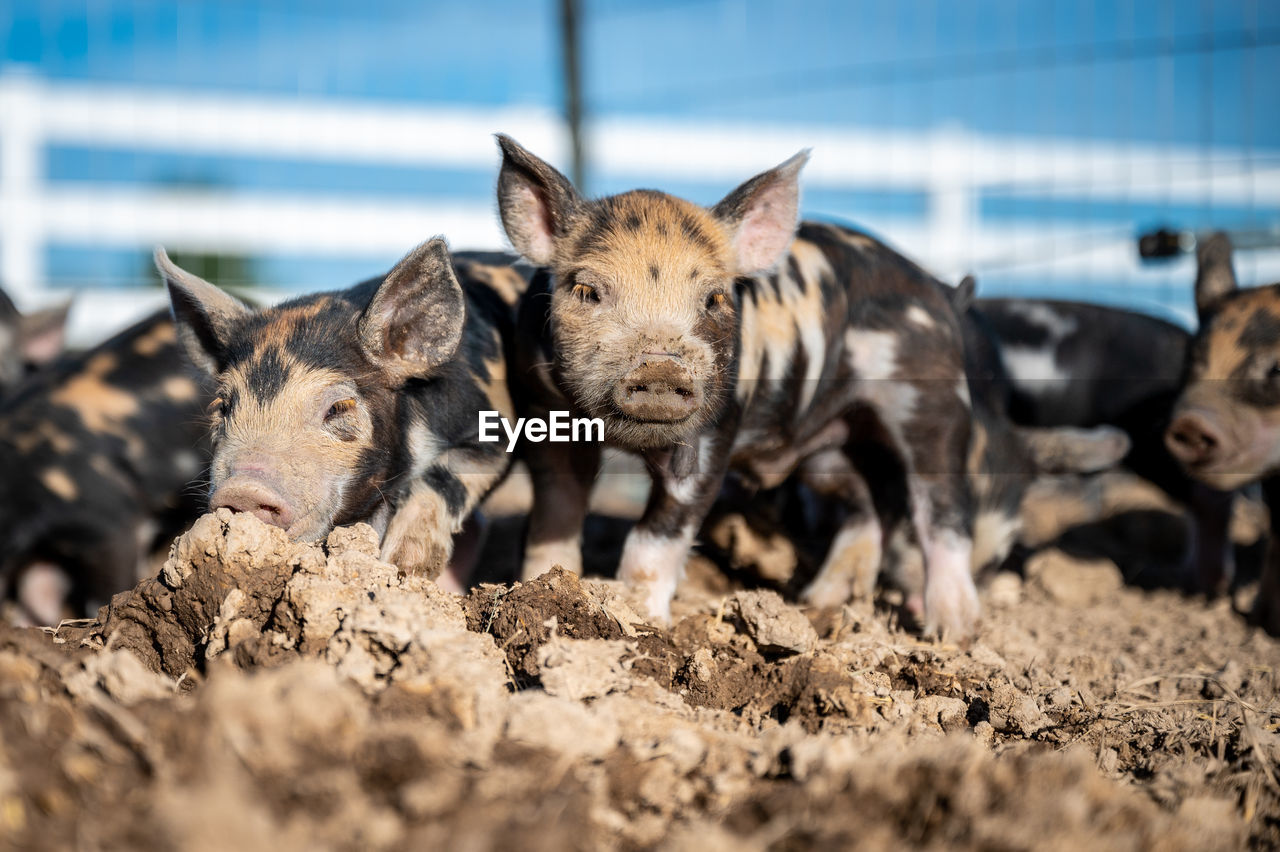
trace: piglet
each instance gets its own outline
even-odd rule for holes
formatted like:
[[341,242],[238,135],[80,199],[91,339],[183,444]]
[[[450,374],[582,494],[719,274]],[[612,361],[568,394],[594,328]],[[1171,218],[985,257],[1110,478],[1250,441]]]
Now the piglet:
[[[265,310],[253,310],[223,291],[174,265],[161,249],[155,261],[168,287],[181,341],[190,359],[217,383],[212,415],[209,508],[251,513],[299,540],[319,540],[336,526],[366,521],[381,535],[382,557],[404,570],[438,578],[450,560],[454,536],[488,492],[507,474],[512,457],[501,443],[480,441],[478,413],[490,409],[509,419],[514,414],[507,386],[504,345],[512,330],[514,300],[524,281],[510,269],[462,261],[458,273],[444,241],[436,238],[416,248],[384,276],[344,290],[304,296]],[[442,578],[445,585],[459,588],[456,574]]]

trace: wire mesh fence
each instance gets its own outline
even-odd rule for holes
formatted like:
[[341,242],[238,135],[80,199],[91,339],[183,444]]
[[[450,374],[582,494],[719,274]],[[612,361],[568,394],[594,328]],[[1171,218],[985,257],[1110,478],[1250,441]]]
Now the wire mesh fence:
[[[1280,222],[1280,106],[1271,81],[1280,65],[1280,13],[1264,3],[790,3],[750,0],[629,3],[595,0],[517,4],[380,3],[376,15],[356,3],[20,2],[0,13],[0,279],[22,307],[77,295],[72,336],[85,343],[162,302],[146,261],[155,242],[208,260],[232,284],[256,288],[263,296],[341,286],[384,269],[420,239],[443,233],[461,248],[501,247],[492,195],[497,156],[490,133],[509,132],[601,194],[641,185],[664,188],[709,204],[744,178],[808,146],[814,150],[806,175],[805,214],[855,222],[883,236],[948,280],[974,272],[982,294],[1060,296],[1124,305],[1190,322],[1189,259],[1143,264],[1134,238],[1150,227],[1272,229]],[[1241,279],[1255,284],[1280,278],[1280,251],[1262,247],[1239,255]],[[566,74],[565,21],[577,35],[577,75]],[[566,115],[581,121],[577,147]]]

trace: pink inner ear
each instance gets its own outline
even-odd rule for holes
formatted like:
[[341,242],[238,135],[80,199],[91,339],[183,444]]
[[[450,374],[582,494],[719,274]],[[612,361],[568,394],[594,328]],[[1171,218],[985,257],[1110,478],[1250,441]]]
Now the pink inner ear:
[[784,181],[760,192],[750,206],[738,227],[734,242],[739,270],[744,275],[772,269],[788,249],[795,235],[797,216],[797,195],[795,185]]
[[532,186],[524,185],[515,190],[513,201],[520,214],[520,241],[524,245],[516,245],[517,249],[535,264],[542,265],[550,263],[554,250],[553,224],[547,206]]
[[57,357],[63,348],[64,334],[62,326],[54,328],[47,328],[32,334],[24,339],[22,345],[23,356],[29,361],[35,363],[46,363]]

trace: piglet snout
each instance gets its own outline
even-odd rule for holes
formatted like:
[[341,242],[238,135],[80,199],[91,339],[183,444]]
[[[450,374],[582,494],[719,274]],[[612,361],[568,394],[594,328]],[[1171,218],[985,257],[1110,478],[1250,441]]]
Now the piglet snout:
[[702,388],[677,357],[667,354],[651,354],[647,353],[631,371],[615,384],[612,394],[613,403],[624,415],[637,420],[649,422],[678,422],[692,415],[702,404]]
[[1165,441],[1169,450],[1180,462],[1190,467],[1204,466],[1211,463],[1216,459],[1225,443],[1221,430],[1206,416],[1198,412],[1191,411],[1182,413],[1176,416],[1166,432]]
[[287,530],[294,522],[294,512],[285,499],[270,488],[258,482],[248,481],[230,481],[217,489],[210,498],[210,512],[222,508],[227,508],[234,512],[242,512],[252,514],[264,522]]

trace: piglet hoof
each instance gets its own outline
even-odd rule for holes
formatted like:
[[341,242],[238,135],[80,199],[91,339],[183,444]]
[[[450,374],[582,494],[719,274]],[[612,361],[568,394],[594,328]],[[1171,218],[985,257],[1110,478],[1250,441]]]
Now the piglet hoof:
[[416,575],[441,582],[447,574],[446,568],[449,562],[449,547],[427,541],[424,537],[413,536],[393,543],[384,542],[381,560],[399,568],[402,575]]
[[945,575],[928,578],[924,595],[925,633],[953,641],[964,641],[974,634],[980,611],[977,594],[971,578],[966,575]]
[[439,574],[435,579],[436,584],[442,591],[459,596],[465,595],[468,590],[453,570],[446,570]]
[[640,589],[643,595],[642,599],[649,616],[660,625],[668,627],[671,623],[671,601],[675,590],[664,590],[653,584]]
[[532,543],[527,545],[520,579],[525,582],[535,579],[555,567],[559,567],[568,572],[580,576],[582,572],[582,556],[580,543],[575,539]]
[[661,576],[654,576],[651,572],[628,570],[625,566],[619,570],[618,577],[632,590],[633,596],[643,603],[644,609],[650,618],[660,625],[666,626],[671,623],[671,602],[674,596],[676,585],[674,578],[670,581]]

